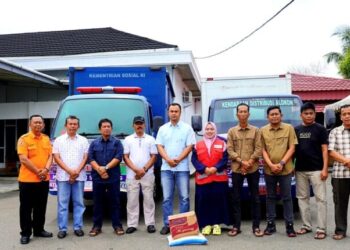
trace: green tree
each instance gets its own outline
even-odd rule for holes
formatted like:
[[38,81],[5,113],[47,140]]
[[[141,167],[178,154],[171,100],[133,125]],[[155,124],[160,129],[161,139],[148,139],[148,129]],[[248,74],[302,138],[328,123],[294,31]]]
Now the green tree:
[[344,78],[349,79],[350,79],[350,26],[343,26],[339,28],[338,28],[336,32],[331,35],[339,37],[342,43],[342,51],[341,53],[337,52],[330,52],[325,55],[327,62],[327,63],[334,62],[338,65],[339,72]]
[[339,65],[339,70],[344,78],[349,79],[350,79],[350,51],[349,49],[340,61],[338,65]]

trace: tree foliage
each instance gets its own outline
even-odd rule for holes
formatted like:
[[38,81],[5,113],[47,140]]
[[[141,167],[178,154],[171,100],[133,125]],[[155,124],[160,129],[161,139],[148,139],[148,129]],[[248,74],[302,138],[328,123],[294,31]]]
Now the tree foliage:
[[339,64],[339,70],[342,76],[347,79],[350,79],[350,51],[349,49],[340,61]]
[[336,36],[341,40],[342,46],[342,52],[330,52],[325,55],[327,62],[327,63],[334,62],[338,65],[339,72],[344,78],[349,79],[350,79],[350,26],[343,26],[338,28],[336,32],[331,35]]

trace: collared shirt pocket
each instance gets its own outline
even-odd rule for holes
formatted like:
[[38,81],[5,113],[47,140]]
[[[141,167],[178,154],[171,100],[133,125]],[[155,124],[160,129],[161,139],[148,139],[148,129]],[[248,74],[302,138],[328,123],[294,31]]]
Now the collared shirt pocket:
[[275,146],[280,148],[281,149],[286,150],[288,146],[288,136],[280,136],[274,139],[276,140],[275,142]]
[[248,136],[245,139],[244,144],[244,148],[243,150],[248,153],[248,152],[251,153],[253,152],[255,147],[254,142],[255,144],[255,140],[254,136],[250,135],[246,135]]
[[28,156],[29,158],[34,157],[37,155],[37,145],[33,144],[31,146],[30,144],[27,148],[28,152]]
[[104,150],[102,145],[94,145],[93,149],[94,155],[94,160],[99,160],[104,158]]

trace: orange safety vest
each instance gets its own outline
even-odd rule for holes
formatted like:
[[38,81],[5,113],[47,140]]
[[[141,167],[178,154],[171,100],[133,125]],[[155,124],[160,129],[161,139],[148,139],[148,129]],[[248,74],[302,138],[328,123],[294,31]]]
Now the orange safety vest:
[[[197,143],[196,146],[198,160],[204,165],[208,167],[213,167],[217,164],[219,163],[223,156],[224,152],[224,141],[220,139],[217,138],[213,143],[210,150],[210,156],[209,154],[206,146],[204,141],[203,140]],[[201,185],[213,182],[224,182],[228,181],[226,170],[221,171],[223,172],[217,172],[214,174],[209,176],[205,173],[201,174],[197,172],[196,171],[195,178],[196,184]]]

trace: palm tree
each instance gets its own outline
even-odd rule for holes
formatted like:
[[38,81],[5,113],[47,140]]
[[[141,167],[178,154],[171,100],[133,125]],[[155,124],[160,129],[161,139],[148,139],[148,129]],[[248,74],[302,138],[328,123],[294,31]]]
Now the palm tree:
[[329,63],[333,61],[336,63],[338,63],[343,57],[346,53],[347,51],[350,47],[350,26],[341,26],[343,27],[339,27],[336,32],[333,33],[332,36],[338,36],[340,39],[342,43],[342,53],[334,52],[330,52],[325,55],[326,59],[327,59],[327,63]]
[[350,72],[344,72],[344,69],[346,69],[349,67],[344,67],[344,63],[347,64],[349,60],[348,59],[350,51],[350,26],[343,26],[338,28],[336,32],[331,35],[339,37],[342,43],[342,53],[336,52],[330,52],[325,55],[327,62],[327,63],[334,62],[338,65],[339,70],[340,74],[346,78],[349,78],[349,74]]

